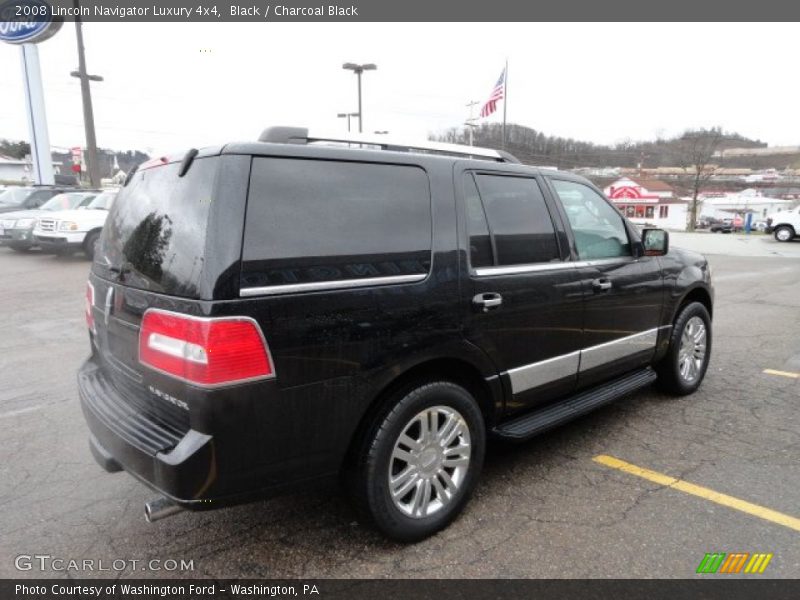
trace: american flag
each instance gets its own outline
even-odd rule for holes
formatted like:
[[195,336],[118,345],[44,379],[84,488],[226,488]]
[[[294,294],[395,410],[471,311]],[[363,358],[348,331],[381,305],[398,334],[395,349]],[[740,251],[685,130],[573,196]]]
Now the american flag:
[[487,117],[496,111],[498,101],[504,99],[505,87],[506,69],[504,68],[488,99],[481,109],[480,113],[480,117],[483,118]]

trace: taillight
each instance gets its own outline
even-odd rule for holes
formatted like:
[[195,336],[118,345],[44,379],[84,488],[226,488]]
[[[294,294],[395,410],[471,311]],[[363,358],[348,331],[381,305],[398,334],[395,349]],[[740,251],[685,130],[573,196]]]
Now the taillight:
[[244,317],[198,318],[150,308],[144,315],[139,336],[139,360],[144,365],[202,387],[214,387],[273,377],[274,372],[269,351],[260,329],[254,320]]
[[95,292],[94,287],[91,282],[87,281],[87,286],[85,296],[85,316],[87,327],[91,332],[95,333],[95,325],[93,313],[93,307],[95,303]]

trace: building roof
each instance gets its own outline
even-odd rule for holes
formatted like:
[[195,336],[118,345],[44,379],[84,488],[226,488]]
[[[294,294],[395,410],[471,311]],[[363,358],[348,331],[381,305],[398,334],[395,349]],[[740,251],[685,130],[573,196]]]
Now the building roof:
[[674,188],[667,183],[663,181],[655,179],[649,179],[633,177],[627,177],[629,179],[648,191],[663,191],[674,192]]

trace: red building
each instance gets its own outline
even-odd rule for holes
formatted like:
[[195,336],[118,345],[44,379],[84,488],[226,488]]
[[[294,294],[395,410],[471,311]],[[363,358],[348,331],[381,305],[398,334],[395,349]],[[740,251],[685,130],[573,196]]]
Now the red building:
[[682,230],[686,229],[687,201],[677,198],[674,189],[667,183],[661,180],[623,177],[605,188],[604,192],[620,211],[637,224],[651,224],[659,227]]

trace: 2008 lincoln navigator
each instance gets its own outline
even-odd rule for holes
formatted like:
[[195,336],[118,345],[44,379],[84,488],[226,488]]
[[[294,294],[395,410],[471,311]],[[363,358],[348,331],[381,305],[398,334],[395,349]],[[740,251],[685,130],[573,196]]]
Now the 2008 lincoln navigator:
[[443,144],[402,145],[382,138],[342,141],[286,127],[266,129],[258,142],[233,144],[150,161],[129,176],[106,222],[86,289],[86,316],[92,352],[77,378],[94,457],[109,471],[126,470],[159,493],[146,508],[150,521],[181,509],[206,510],[305,486],[343,479],[360,511],[386,535],[402,541],[419,540],[446,526],[463,509],[479,477],[488,436],[521,441],[654,382],[674,394],[691,394],[701,384],[710,358],[713,291],[706,259],[669,246],[668,233],[654,229],[637,232],[588,180],[566,173],[523,166],[504,152]]

